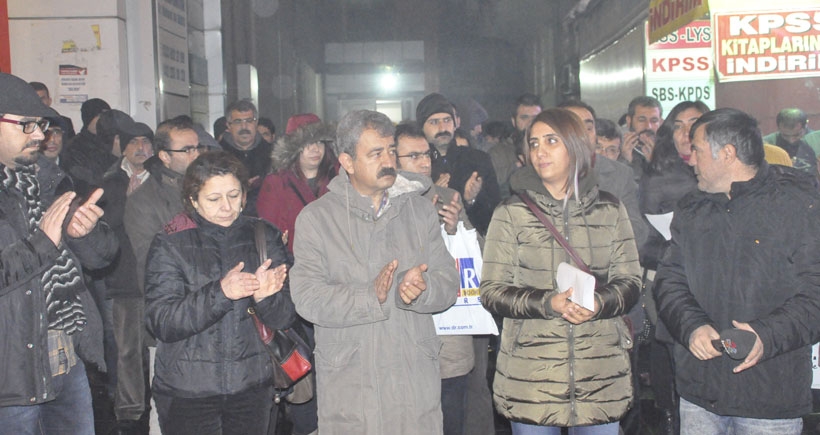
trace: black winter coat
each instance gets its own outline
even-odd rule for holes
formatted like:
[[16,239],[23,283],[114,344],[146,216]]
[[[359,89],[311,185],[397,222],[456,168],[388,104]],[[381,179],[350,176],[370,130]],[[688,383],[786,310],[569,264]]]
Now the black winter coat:
[[[664,214],[675,211],[678,201],[688,193],[697,189],[697,181],[693,169],[679,157],[673,164],[659,173],[651,170],[646,171],[640,182],[640,192],[639,205],[642,219],[647,219],[642,215],[651,214]],[[648,237],[644,245],[639,247],[642,266],[649,269],[656,270],[659,263],[670,243],[653,227],[646,221],[649,228]]]
[[[59,252],[49,238],[39,229],[29,233],[25,216],[24,199],[19,192],[0,189],[0,332],[0,406],[32,405],[53,400],[56,395],[51,383],[52,379],[48,356],[46,307],[45,294],[40,281],[44,273],[53,266]],[[78,354],[82,360],[104,369],[102,342],[102,323],[94,302],[83,281],[78,280],[75,291],[79,294],[88,321],[83,330],[71,336]],[[100,221],[93,231],[81,239],[63,238],[72,253],[75,264],[97,268],[105,266],[117,252],[117,241],[109,227]]]
[[101,186],[103,177],[107,170],[117,161],[117,157],[112,154],[111,147],[103,144],[97,136],[91,133],[86,129],[84,129],[68,143],[61,156],[61,165],[73,180],[78,195],[84,196],[88,194],[95,188]]
[[[812,378],[810,345],[820,339],[820,199],[812,186],[810,177],[790,168],[768,165],[764,162],[753,180],[732,183],[730,196],[696,191],[683,198],[672,224],[672,244],[660,265],[656,279],[656,294],[660,316],[677,342],[674,349],[677,388],[681,397],[716,414],[769,419],[797,418],[812,411],[811,382]],[[731,370],[740,363],[725,356],[703,361],[697,359],[688,349],[690,334],[700,326],[710,325],[718,332],[732,327],[732,320],[749,323],[759,336],[764,348],[764,355],[756,365],[740,373]]]
[[106,286],[106,296],[115,298],[128,297],[143,297],[142,292],[137,280],[137,263],[131,243],[124,226],[124,217],[128,186],[130,181],[129,177],[121,167],[121,158],[106,173],[103,178],[103,185],[104,193],[99,202],[104,211],[103,220],[107,222],[113,230],[119,241],[120,248],[117,256],[107,268],[92,272],[93,277],[103,276]]
[[[146,269],[146,321],[148,329],[158,340],[153,388],[156,392],[180,398],[197,398],[238,393],[270,381],[270,359],[259,338],[246,308],[254,306],[260,319],[271,328],[288,328],[295,319],[295,311],[287,281],[281,291],[255,304],[250,297],[234,301],[228,299],[222,291],[220,280],[241,261],[245,263],[244,271],[253,273],[259,266],[254,234],[255,218],[241,216],[229,227],[216,226],[197,215],[192,219],[180,215],[161,233],[156,236],[149,251]],[[271,268],[288,261],[287,251],[281,240],[281,231],[267,223],[268,257],[273,260]]]
[[[485,152],[473,148],[457,146],[453,140],[448,147],[446,156],[440,156],[432,161],[432,178],[434,183],[442,173],[450,173],[450,179],[448,187],[459,192],[463,200],[466,181],[471,177],[473,172],[477,172],[483,181],[481,189],[473,205],[465,205],[466,211],[470,221],[482,236],[486,235],[495,207],[501,202],[501,194],[496,174],[489,155]],[[431,144],[431,150],[436,149]]]

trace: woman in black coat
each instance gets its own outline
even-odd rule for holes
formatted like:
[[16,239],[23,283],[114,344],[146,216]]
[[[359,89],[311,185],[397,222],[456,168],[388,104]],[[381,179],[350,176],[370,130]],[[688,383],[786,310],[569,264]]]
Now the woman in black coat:
[[[687,163],[691,152],[691,144],[689,138],[690,127],[700,116],[709,111],[708,107],[702,102],[685,101],[675,105],[657,132],[655,149],[650,163],[641,180],[639,205],[642,215],[651,214],[664,214],[674,211],[678,202],[683,196],[697,188],[697,181],[693,168]],[[674,378],[671,356],[666,345],[658,341],[672,341],[663,325],[657,325],[657,313],[651,300],[645,306],[647,316],[656,324],[656,335],[650,341],[650,374],[657,407],[664,412],[663,434],[671,435],[679,432],[677,393],[675,393]],[[646,242],[639,250],[641,264],[646,271],[645,278],[651,281],[654,277],[654,272],[670,243],[652,226]]]
[[294,320],[295,312],[286,280],[287,254],[280,231],[270,224],[265,224],[268,261],[260,264],[255,242],[255,226],[259,219],[241,215],[247,191],[248,172],[235,157],[221,151],[202,154],[189,167],[183,181],[185,212],[174,218],[154,240],[150,249],[146,269],[146,318],[148,330],[158,339],[153,390],[163,434],[260,434],[266,430],[274,392],[270,379],[270,359],[259,338],[248,309],[253,308],[262,321],[272,329],[288,328]]

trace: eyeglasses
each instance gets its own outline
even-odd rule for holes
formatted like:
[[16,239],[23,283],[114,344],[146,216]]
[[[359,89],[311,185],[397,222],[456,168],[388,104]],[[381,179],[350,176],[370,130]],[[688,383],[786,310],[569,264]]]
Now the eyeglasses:
[[434,151],[430,150],[425,152],[413,152],[406,155],[398,155],[397,158],[408,158],[412,160],[412,161],[416,161],[420,159],[433,159],[433,152]]
[[28,134],[34,133],[36,127],[39,127],[42,132],[46,132],[50,124],[50,121],[46,119],[42,119],[38,121],[21,121],[0,117],[0,122],[4,122],[23,126],[23,133]]
[[64,132],[61,128],[57,127],[52,127],[45,131],[44,132],[46,138],[57,137],[62,137]]
[[235,119],[230,121],[229,124],[236,126],[240,126],[244,124],[251,124],[256,122],[258,118],[248,118],[244,119]]
[[207,147],[203,145],[199,145],[195,146],[187,146],[177,150],[171,149],[164,149],[164,151],[171,153],[183,153],[190,154],[196,152],[200,153],[206,151]]

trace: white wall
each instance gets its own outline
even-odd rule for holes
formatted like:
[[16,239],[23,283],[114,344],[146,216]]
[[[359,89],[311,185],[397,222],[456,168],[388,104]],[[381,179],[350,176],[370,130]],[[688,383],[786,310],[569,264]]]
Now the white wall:
[[[92,98],[103,98],[113,107],[129,113],[137,120],[154,127],[157,123],[156,63],[155,59],[153,1],[97,0],[93,1],[73,0],[10,0],[8,4],[12,73],[28,81],[41,81],[49,88],[55,109],[65,116],[71,117],[78,132],[82,126],[80,108],[83,101]],[[64,75],[61,87],[60,65],[75,65],[87,74],[71,77]],[[76,86],[67,86],[70,79]]]

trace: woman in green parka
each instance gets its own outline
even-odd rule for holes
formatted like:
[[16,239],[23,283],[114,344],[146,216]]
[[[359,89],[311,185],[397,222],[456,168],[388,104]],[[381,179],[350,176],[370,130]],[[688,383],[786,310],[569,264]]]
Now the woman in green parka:
[[559,264],[565,262],[580,268],[517,194],[495,209],[486,240],[481,288],[483,305],[491,312],[505,318],[494,383],[494,400],[499,413],[511,420],[513,435],[560,434],[561,427],[570,427],[570,434],[618,434],[618,421],[628,409],[632,395],[628,350],[632,345],[630,334],[621,316],[637,301],[640,283],[638,253],[626,210],[613,195],[598,188],[593,169],[591,151],[583,123],[575,114],[564,109],[547,109],[538,115],[527,132],[527,165],[512,176],[510,185],[515,192],[525,192],[575,250],[596,278],[594,311],[589,311],[569,299],[572,289],[562,293],[557,292],[556,273]]

